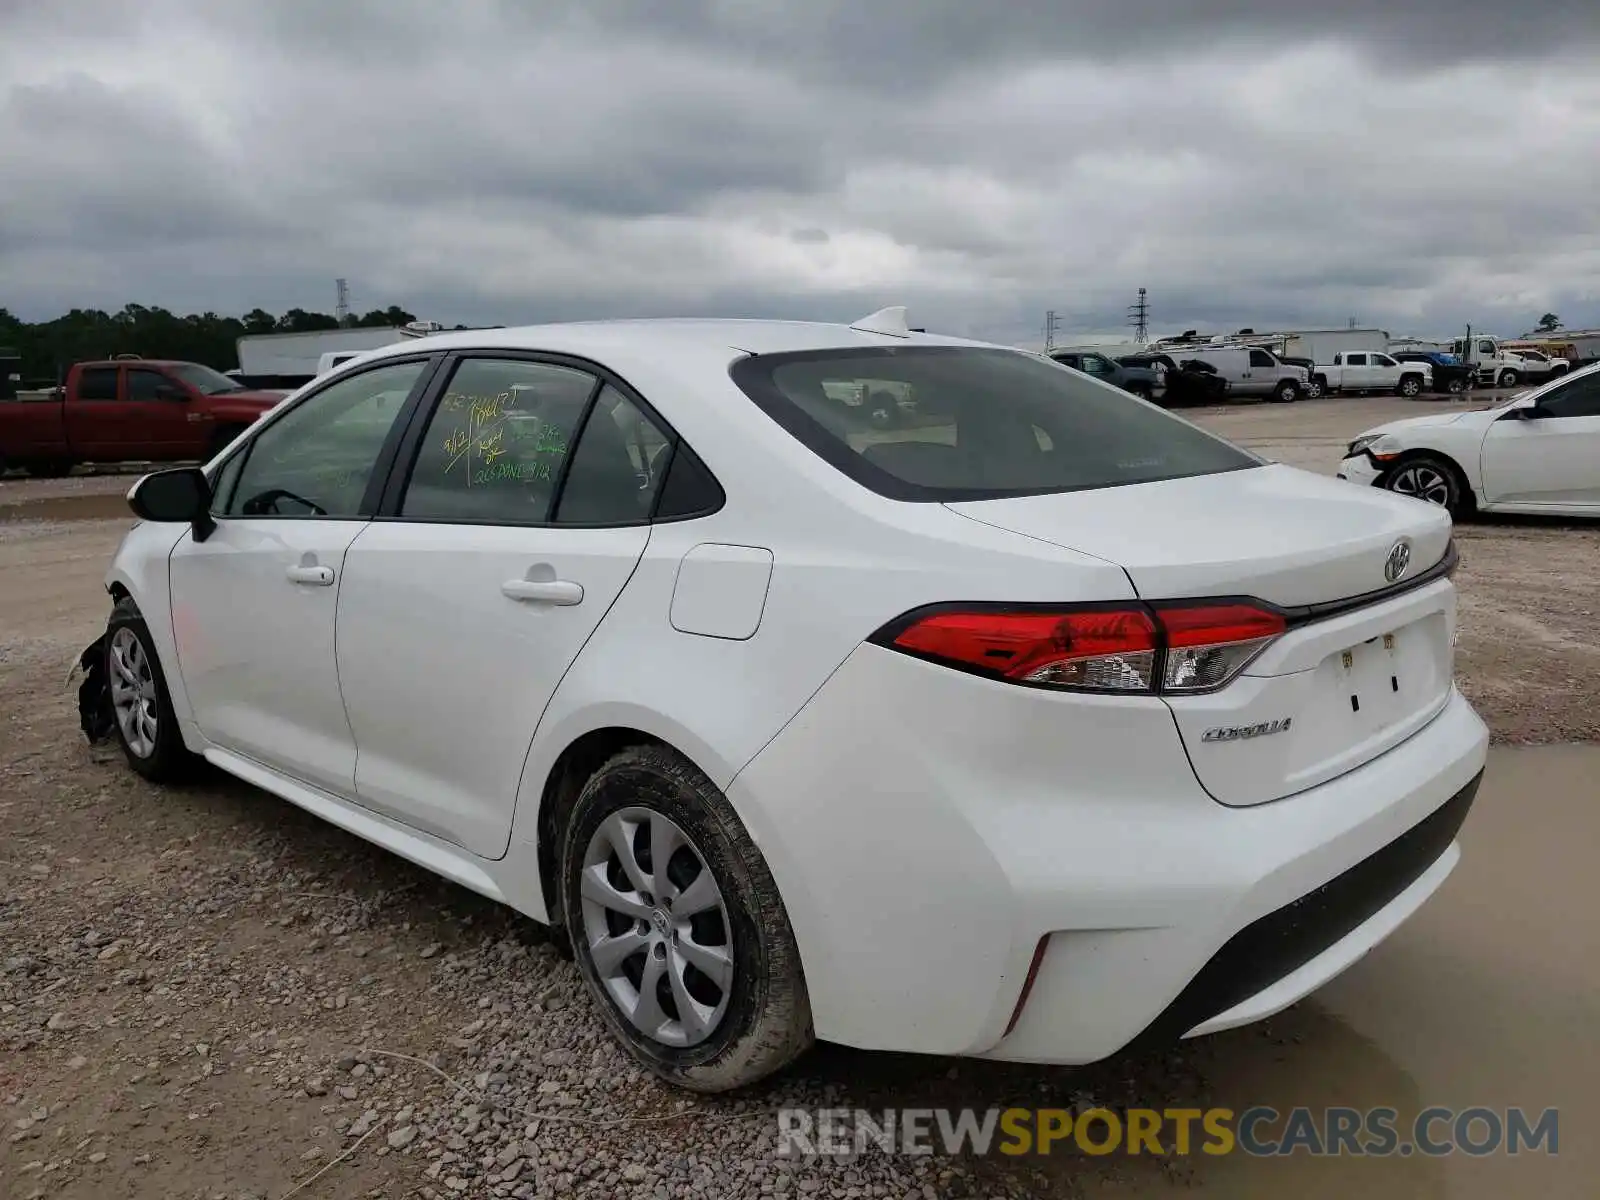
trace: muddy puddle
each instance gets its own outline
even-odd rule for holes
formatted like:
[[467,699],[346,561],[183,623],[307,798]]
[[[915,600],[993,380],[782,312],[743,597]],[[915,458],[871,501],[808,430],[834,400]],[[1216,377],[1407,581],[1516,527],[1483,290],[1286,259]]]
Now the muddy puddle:
[[132,518],[124,491],[113,492],[63,495],[21,500],[10,503],[0,503],[0,522],[41,521],[62,522]]
[[[1485,783],[1462,835],[1463,860],[1433,900],[1374,952],[1311,998],[1261,1027],[1233,1031],[1193,1045],[1203,1096],[1188,1087],[1149,1097],[1151,1106],[1272,1107],[1281,1117],[1258,1126],[1261,1142],[1282,1139],[1288,1113],[1304,1106],[1320,1121],[1328,1108],[1393,1109],[1400,1143],[1411,1141],[1418,1115],[1430,1109],[1451,1110],[1422,1127],[1433,1145],[1451,1145],[1463,1110],[1489,1109],[1502,1124],[1499,1146],[1485,1153],[1313,1156],[1303,1149],[1284,1157],[1192,1154],[1181,1163],[1131,1159],[1058,1162],[1051,1171],[1072,1195],[1150,1199],[1187,1195],[1249,1200],[1285,1197],[1307,1200],[1538,1197],[1544,1200],[1600,1197],[1600,1097],[1600,867],[1600,745],[1493,748]],[[1556,1146],[1508,1152],[1513,1108],[1536,1133],[1544,1110],[1555,1109]],[[1494,1140],[1489,1116],[1479,1116],[1465,1132],[1465,1142],[1482,1147]]]

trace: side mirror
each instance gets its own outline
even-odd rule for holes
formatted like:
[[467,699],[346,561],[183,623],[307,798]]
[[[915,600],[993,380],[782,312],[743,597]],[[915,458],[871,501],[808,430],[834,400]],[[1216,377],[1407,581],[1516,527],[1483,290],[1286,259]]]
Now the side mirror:
[[1549,414],[1537,405],[1531,405],[1516,410],[1519,419],[1525,421],[1545,419]]
[[160,523],[186,523],[192,526],[196,541],[204,541],[216,527],[209,511],[212,495],[208,480],[198,467],[182,467],[153,473],[140,479],[128,493],[129,504],[134,514],[144,520]]

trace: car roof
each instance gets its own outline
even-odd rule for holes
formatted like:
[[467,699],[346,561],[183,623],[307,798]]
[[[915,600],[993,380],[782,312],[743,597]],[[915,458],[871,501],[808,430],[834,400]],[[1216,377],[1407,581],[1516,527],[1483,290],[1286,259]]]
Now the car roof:
[[374,356],[467,348],[539,351],[593,358],[606,363],[618,355],[669,354],[677,350],[698,358],[709,352],[733,358],[744,354],[765,354],[836,348],[845,349],[892,345],[949,345],[990,346],[995,344],[920,332],[899,336],[869,332],[841,323],[759,319],[704,318],[640,318],[543,324],[490,329],[443,332],[401,342],[372,351]]
[[178,360],[134,358],[112,359],[86,360],[77,364],[81,367],[93,367],[97,368],[112,367],[156,368],[199,365],[190,360]]

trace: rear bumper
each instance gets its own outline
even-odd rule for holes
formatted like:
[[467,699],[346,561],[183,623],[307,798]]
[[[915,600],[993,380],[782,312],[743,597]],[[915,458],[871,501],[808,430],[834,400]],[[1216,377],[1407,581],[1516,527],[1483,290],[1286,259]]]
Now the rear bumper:
[[[1445,878],[1458,856],[1453,840],[1486,759],[1487,729],[1459,692],[1410,739],[1352,772],[1285,800],[1237,810],[1218,805],[1199,787],[1168,713],[1157,701],[1056,696],[980,680],[864,646],[729,787],[729,796],[771,865],[799,941],[818,1037],[859,1047],[1066,1064],[1096,1061],[1144,1039],[1169,1039],[1252,1021],[1288,1005],[1353,963],[1410,915]],[[1024,1005],[1017,1005],[1041,940],[1046,946]]]

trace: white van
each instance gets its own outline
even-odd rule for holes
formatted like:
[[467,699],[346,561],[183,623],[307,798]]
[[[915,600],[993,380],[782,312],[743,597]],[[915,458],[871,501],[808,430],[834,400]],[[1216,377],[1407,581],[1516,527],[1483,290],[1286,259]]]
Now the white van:
[[1281,361],[1270,351],[1257,347],[1221,347],[1185,346],[1168,348],[1167,352],[1181,365],[1185,361],[1197,360],[1210,366],[1229,383],[1229,396],[1263,396],[1277,402],[1292,402],[1303,397],[1309,374],[1305,368]]

